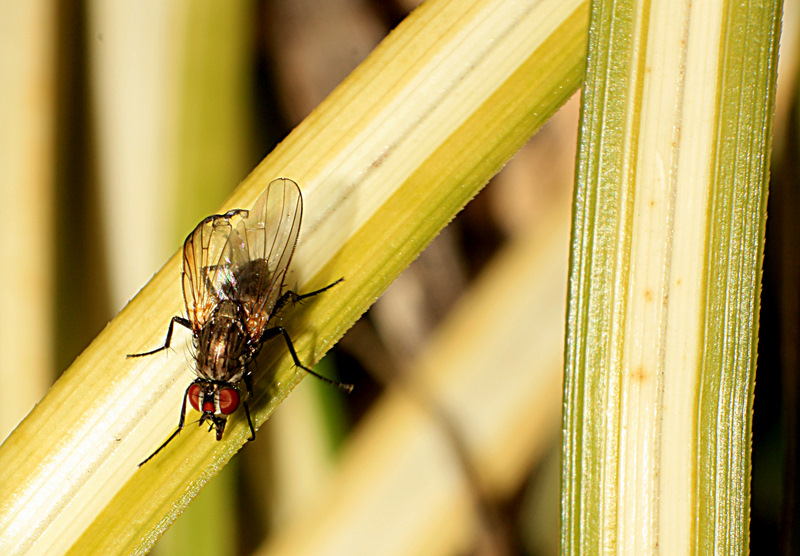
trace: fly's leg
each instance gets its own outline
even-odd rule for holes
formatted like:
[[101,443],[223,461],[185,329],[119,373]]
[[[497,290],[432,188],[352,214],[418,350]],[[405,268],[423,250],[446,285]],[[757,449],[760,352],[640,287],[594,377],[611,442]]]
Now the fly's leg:
[[340,278],[334,282],[320,289],[304,294],[299,294],[291,290],[288,290],[281,295],[276,302],[272,312],[274,315],[288,302],[296,303],[324,292],[330,289],[344,280],[344,278]]
[[[242,404],[244,408],[247,418],[251,433],[251,437],[247,440],[252,442],[255,438],[255,430],[252,422],[248,404],[247,400],[243,400]],[[244,375],[243,378],[248,395],[248,398],[253,396],[252,389],[252,374],[247,370]]]
[[192,330],[192,326],[189,320],[175,315],[171,320],[169,326],[164,345],[156,349],[147,352],[134,354],[128,354],[127,358],[141,357],[151,355],[163,350],[166,350],[170,345],[173,332],[174,324],[177,323],[191,330]]
[[247,401],[243,401],[242,404],[243,405],[250,429],[251,433],[251,437],[247,441],[251,441],[255,440],[255,430],[252,422],[248,404]]
[[335,286],[344,281],[344,278],[340,278],[329,285],[314,291],[303,294],[298,294],[290,290],[285,293],[291,294],[293,302],[298,302],[304,299],[315,296],[328,290]]
[[[301,363],[288,333],[283,327],[279,326],[265,330],[262,341],[265,341],[281,334],[293,359],[295,365],[308,373],[325,382],[338,388],[347,394],[353,391],[353,385],[336,381],[323,376],[315,372]],[[322,290],[329,288],[339,282],[337,282],[328,286]],[[305,294],[305,296],[312,295],[320,292],[313,292],[310,294]]]
[[189,389],[196,383],[194,382],[187,387],[184,395],[178,427],[163,444],[156,449],[150,456],[137,465],[140,467],[150,460],[164,448],[179,434],[183,427],[185,422],[186,408]]

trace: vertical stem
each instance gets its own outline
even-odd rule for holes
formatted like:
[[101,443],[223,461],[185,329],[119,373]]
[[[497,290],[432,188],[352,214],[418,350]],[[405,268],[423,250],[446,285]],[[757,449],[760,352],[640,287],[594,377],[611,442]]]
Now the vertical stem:
[[591,9],[589,51],[575,197],[567,330],[562,483],[562,547],[563,551],[665,553],[745,551],[748,546],[750,437],[767,180],[780,10],[778,2],[703,3],[643,1],[596,2]]

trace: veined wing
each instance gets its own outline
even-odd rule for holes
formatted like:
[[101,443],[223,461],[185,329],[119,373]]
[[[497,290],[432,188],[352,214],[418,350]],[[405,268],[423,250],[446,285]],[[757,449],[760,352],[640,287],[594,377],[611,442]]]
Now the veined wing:
[[284,290],[286,274],[298,239],[302,217],[302,197],[298,184],[287,178],[278,178],[269,184],[248,215],[236,229],[235,234],[243,240],[248,261],[235,265],[234,275],[236,284],[235,297],[242,305],[247,316],[246,326],[251,339],[258,340],[264,331],[278,299]]
[[212,215],[201,221],[185,241],[183,252],[183,291],[188,317],[195,332],[199,331],[212,314],[221,299],[228,298],[236,286],[235,281],[236,268],[247,255],[243,241],[237,232],[250,212],[246,210],[233,210],[223,215]]

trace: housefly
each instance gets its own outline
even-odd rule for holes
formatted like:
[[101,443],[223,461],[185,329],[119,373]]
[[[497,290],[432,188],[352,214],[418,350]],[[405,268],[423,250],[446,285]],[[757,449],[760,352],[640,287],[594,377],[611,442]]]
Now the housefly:
[[163,346],[147,352],[129,355],[134,358],[151,355],[169,348],[175,323],[192,330],[196,378],[185,390],[178,427],[166,441],[138,466],[143,465],[163,449],[182,429],[185,422],[187,398],[193,408],[202,414],[199,424],[209,423],[209,431],[215,430],[218,442],[222,437],[228,417],[243,405],[251,433],[250,440],[254,440],[255,432],[246,398],[242,400],[242,382],[248,397],[252,396],[253,380],[249,364],[257,355],[264,341],[281,335],[296,366],[328,383],[350,393],[353,387],[321,376],[301,363],[288,333],[282,326],[270,326],[272,319],[289,303],[295,303],[321,293],[339,283],[341,279],[320,289],[304,294],[285,289],[285,279],[298,239],[303,209],[302,196],[298,185],[290,179],[280,178],[271,182],[251,210],[233,210],[221,215],[212,215],[200,222],[184,242],[182,284],[187,318],[175,316],[171,319]]

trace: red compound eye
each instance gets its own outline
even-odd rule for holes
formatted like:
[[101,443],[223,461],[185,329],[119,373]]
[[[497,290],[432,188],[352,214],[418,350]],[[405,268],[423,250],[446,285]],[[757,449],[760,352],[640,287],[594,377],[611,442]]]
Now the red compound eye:
[[190,403],[195,410],[200,411],[201,402],[203,395],[203,391],[201,387],[197,384],[192,384],[189,388],[188,394]]
[[219,410],[223,415],[230,415],[238,408],[240,399],[237,391],[232,388],[221,388],[219,392],[218,404]]

